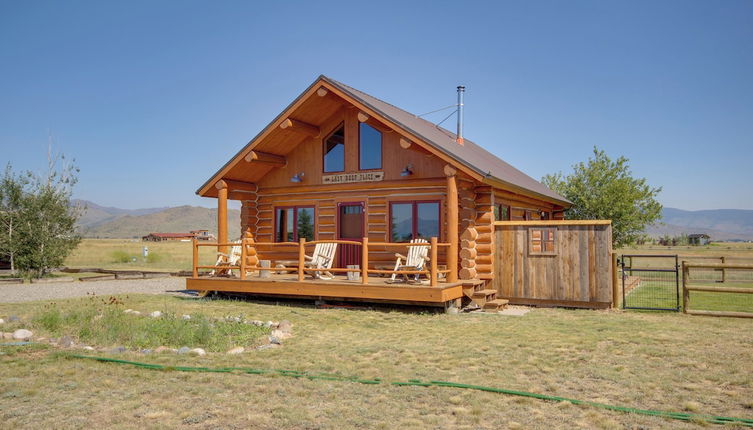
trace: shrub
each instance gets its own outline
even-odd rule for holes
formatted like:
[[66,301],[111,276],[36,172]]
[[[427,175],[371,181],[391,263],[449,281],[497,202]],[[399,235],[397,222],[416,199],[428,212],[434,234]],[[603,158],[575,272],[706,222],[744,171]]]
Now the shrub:
[[160,262],[163,258],[161,254],[156,253],[152,252],[147,255],[146,260],[147,263],[156,263]]
[[114,296],[105,300],[92,296],[88,301],[63,313],[55,304],[48,305],[36,316],[32,320],[35,327],[46,331],[48,335],[57,337],[65,335],[77,337],[80,342],[103,346],[120,345],[137,349],[165,346],[175,348],[186,346],[204,348],[209,351],[224,351],[234,346],[256,344],[260,338],[268,333],[269,329],[239,322],[217,320],[200,313],[192,314],[190,319],[184,320],[180,315],[164,310],[162,317],[154,318],[144,315],[138,316],[124,313],[124,302]]
[[111,256],[113,260],[113,262],[118,263],[127,263],[131,262],[132,258],[131,254],[130,256],[126,251],[120,250],[116,250],[111,253]]
[[34,323],[39,325],[46,330],[53,332],[59,330],[62,324],[62,315],[58,307],[54,305],[46,305],[41,313],[34,319]]

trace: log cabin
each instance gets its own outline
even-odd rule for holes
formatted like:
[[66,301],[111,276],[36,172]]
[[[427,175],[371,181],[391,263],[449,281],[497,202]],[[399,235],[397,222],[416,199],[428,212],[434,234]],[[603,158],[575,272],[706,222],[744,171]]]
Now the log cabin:
[[[242,255],[237,276],[203,276],[199,269],[210,269],[217,274],[216,266],[199,266],[199,248],[212,244],[194,244],[194,275],[187,280],[187,289],[344,300],[381,301],[452,307],[470,303],[495,311],[510,301],[497,295],[510,285],[494,285],[495,277],[510,278],[500,271],[501,259],[513,257],[498,255],[498,223],[565,223],[563,213],[571,202],[462,135],[463,87],[458,87],[458,126],[455,133],[329,77],[320,76],[195,192],[200,196],[218,199],[218,225],[217,252],[227,255],[234,238],[227,238],[227,199],[241,202]],[[327,281],[309,276],[317,273],[303,264],[316,243],[338,243],[332,269],[339,276]],[[406,254],[413,239],[426,239],[430,248],[426,267],[409,270],[396,270],[396,253]],[[554,235],[555,228],[537,228],[526,242],[533,254],[546,256],[561,248]],[[391,283],[387,276],[396,272],[426,279],[415,283]],[[594,303],[592,294],[584,302]]]

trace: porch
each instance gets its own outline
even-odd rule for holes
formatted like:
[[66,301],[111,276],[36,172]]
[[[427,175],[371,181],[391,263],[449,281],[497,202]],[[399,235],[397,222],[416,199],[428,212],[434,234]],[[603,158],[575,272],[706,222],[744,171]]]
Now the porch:
[[[440,248],[449,247],[450,243],[439,243],[435,237],[427,243],[404,243],[370,242],[366,236],[361,241],[339,240],[284,242],[255,242],[250,235],[238,243],[205,243],[193,242],[193,267],[192,276],[186,280],[186,288],[191,290],[229,292],[269,296],[383,302],[432,306],[458,305],[465,292],[476,290],[481,284],[479,280],[457,281],[457,275],[440,262]],[[311,254],[316,244],[332,243],[360,248],[361,261],[357,268],[311,268],[305,266],[305,255]],[[423,270],[387,270],[381,262],[370,260],[370,252],[378,252],[387,249],[405,254],[414,246],[428,247],[428,262]],[[199,250],[204,247],[215,248],[217,252],[227,254],[230,247],[240,245],[241,251],[239,264],[199,265]],[[282,261],[264,257],[279,254],[281,248],[297,253],[298,259]],[[414,279],[418,275],[419,281],[391,281],[392,274],[396,274],[399,280],[404,276]],[[333,273],[332,279],[323,279],[314,276],[323,272]],[[261,267],[261,261],[266,261],[265,267]]]

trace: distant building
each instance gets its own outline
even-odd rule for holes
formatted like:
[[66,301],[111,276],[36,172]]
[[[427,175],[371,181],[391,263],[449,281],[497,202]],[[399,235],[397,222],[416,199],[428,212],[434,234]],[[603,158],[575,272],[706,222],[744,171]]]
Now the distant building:
[[193,230],[189,232],[194,235],[194,237],[198,240],[214,240],[215,236],[212,234],[210,234],[208,230]]
[[211,240],[215,239],[215,235],[210,234],[208,230],[194,230],[187,233],[151,233],[148,235],[142,237],[142,241],[151,241],[155,242],[166,241],[170,241],[191,240],[195,238],[198,240]]
[[710,242],[710,236],[706,234],[691,234],[689,235],[688,236],[688,241],[689,245],[700,246],[708,245]]

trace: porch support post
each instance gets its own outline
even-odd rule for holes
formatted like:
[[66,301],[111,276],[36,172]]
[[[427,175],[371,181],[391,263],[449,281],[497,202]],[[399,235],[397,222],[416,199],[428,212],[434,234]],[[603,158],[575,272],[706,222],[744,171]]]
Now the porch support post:
[[[222,244],[227,244],[228,242],[227,210],[228,188],[227,183],[223,180],[219,180],[215,186],[218,191],[218,198],[217,202],[218,206],[217,214],[218,220],[218,242]],[[226,254],[228,253],[228,249],[227,245],[222,245],[218,247],[218,252]]]
[[444,168],[444,172],[447,178],[447,237],[449,244],[447,255],[447,267],[449,271],[447,278],[447,282],[457,282],[458,278],[457,270],[458,270],[459,225],[458,206],[459,208],[456,176],[457,170],[448,164]]
[[362,250],[361,273],[361,280],[363,285],[368,284],[368,270],[369,258],[368,254],[369,250],[368,245],[368,237],[362,237]]

